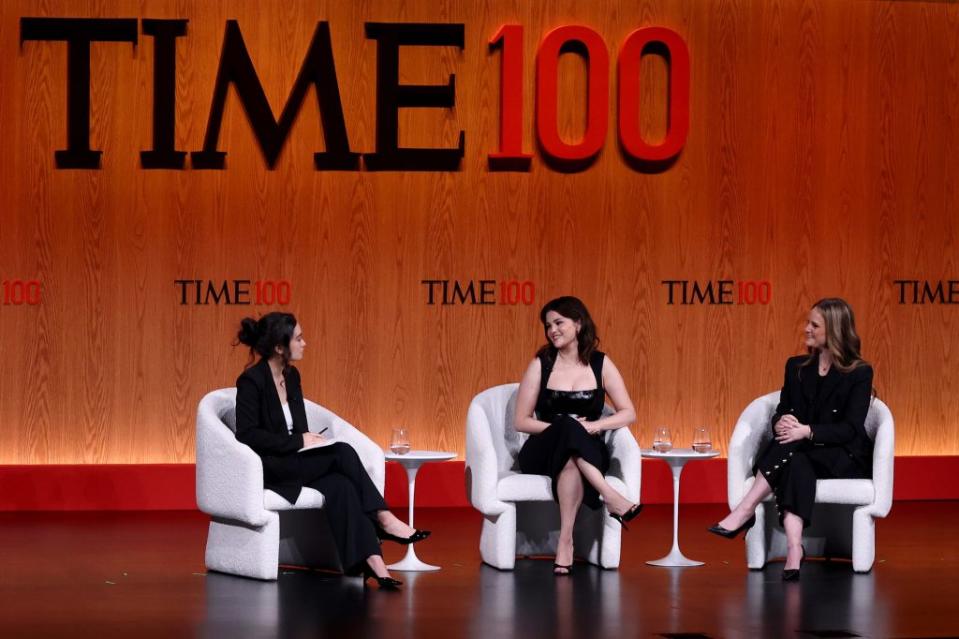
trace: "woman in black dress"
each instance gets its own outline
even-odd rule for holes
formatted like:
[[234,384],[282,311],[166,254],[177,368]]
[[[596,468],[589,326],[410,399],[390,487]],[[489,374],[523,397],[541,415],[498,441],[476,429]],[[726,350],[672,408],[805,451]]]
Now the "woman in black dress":
[[[262,458],[265,487],[278,493],[291,503],[295,503],[303,486],[313,487],[324,495],[332,534],[343,566],[347,574],[361,574],[374,577],[381,588],[396,589],[402,582],[391,578],[382,558],[379,538],[407,544],[425,539],[430,532],[412,529],[393,515],[367,473],[353,448],[344,442],[332,442],[322,434],[309,432],[299,372],[290,362],[302,359],[306,344],[301,327],[291,313],[272,312],[257,320],[244,318],[237,336],[238,341],[250,347],[251,363],[257,354],[261,358],[255,365],[247,367],[237,380],[236,438],[250,447]],[[320,447],[300,452],[306,445]]]
[[709,531],[731,539],[755,523],[754,509],[772,492],[787,541],[787,554],[783,575],[784,581],[798,580],[804,552],[802,545],[802,529],[811,523],[817,479],[844,478],[867,478],[871,476],[873,443],[864,428],[872,393],[873,369],[860,356],[860,344],[851,307],[842,299],[829,298],[818,301],[810,310],[805,329],[805,339],[808,355],[790,358],[786,363],[784,381],[779,403],[771,421],[774,437],[757,457],[754,482],[739,504]]
[[[612,517],[624,524],[640,514],[641,506],[630,502],[604,480],[611,456],[602,438],[603,431],[625,427],[635,419],[635,412],[621,375],[611,360],[597,349],[598,341],[595,326],[585,306],[578,298],[567,296],[549,301],[539,313],[547,341],[529,365],[519,386],[514,422],[516,430],[531,434],[518,455],[522,473],[548,475],[552,480],[553,493],[560,506],[561,527],[554,567],[555,575],[571,575],[573,560],[573,526],[580,503],[595,509],[601,506],[600,495]],[[601,417],[607,393],[615,410],[615,414]]]

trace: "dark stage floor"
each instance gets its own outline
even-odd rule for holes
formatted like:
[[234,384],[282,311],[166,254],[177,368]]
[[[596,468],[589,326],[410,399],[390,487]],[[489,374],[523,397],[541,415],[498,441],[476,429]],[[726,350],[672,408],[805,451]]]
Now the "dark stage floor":
[[[417,637],[450,636],[532,639],[536,637],[942,637],[959,635],[959,502],[897,502],[889,519],[879,522],[877,561],[872,574],[855,575],[847,562],[806,562],[798,585],[780,582],[781,563],[756,573],[745,569],[743,541],[730,542],[706,534],[705,527],[721,515],[721,506],[683,506],[681,513],[681,546],[688,557],[708,561],[704,567],[667,569],[647,566],[643,561],[667,554],[671,537],[671,508],[651,505],[624,536],[624,563],[618,572],[578,564],[573,578],[554,579],[549,560],[522,560],[514,572],[501,572],[480,563],[477,546],[481,518],[473,511],[456,509],[417,510],[417,524],[434,530],[433,538],[417,546],[420,558],[445,567],[438,573],[395,573],[407,583],[398,594],[363,588],[358,579],[286,569],[273,584],[204,572],[203,557],[207,518],[196,512],[97,513],[0,513],[0,637],[145,637]],[[387,560],[399,559],[403,549],[388,544]]]

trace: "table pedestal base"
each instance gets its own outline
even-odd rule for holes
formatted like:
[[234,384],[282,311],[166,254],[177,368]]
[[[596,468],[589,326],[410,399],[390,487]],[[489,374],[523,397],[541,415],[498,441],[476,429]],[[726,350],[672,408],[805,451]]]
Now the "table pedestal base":
[[691,567],[704,565],[704,562],[690,559],[684,556],[678,548],[674,548],[669,554],[659,559],[645,562],[649,565],[664,567]]
[[416,554],[413,545],[409,545],[405,557],[398,562],[388,565],[387,568],[391,570],[402,571],[437,571],[441,569],[439,566],[431,565],[424,562],[419,559]]

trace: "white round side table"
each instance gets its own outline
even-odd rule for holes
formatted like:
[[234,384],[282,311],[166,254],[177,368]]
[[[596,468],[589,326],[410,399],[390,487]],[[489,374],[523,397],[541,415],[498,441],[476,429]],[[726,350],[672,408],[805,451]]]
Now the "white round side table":
[[679,548],[678,535],[678,523],[680,479],[684,465],[690,461],[713,458],[719,455],[719,451],[712,450],[700,453],[690,448],[675,448],[665,452],[660,452],[650,449],[643,449],[641,453],[643,458],[660,459],[666,462],[671,468],[673,479],[673,539],[671,551],[665,556],[656,560],[646,561],[649,565],[669,567],[702,566],[704,562],[693,560],[684,556]]
[[[414,504],[416,475],[421,465],[431,462],[447,461],[456,457],[455,453],[442,451],[412,450],[405,454],[397,454],[387,451],[384,458],[388,461],[396,461],[404,467],[408,482],[408,525],[414,528]],[[409,544],[404,559],[387,567],[392,570],[403,571],[433,571],[440,570],[440,567],[424,563],[416,556],[414,544]]]

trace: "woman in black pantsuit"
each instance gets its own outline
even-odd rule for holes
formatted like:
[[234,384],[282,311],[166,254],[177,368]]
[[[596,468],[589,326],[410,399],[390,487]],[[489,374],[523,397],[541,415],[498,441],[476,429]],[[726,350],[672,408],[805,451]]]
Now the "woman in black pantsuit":
[[[393,515],[367,473],[354,449],[344,442],[332,442],[322,434],[309,433],[299,372],[290,362],[302,359],[305,346],[302,329],[292,314],[276,312],[263,316],[258,322],[249,317],[242,320],[237,341],[250,347],[252,360],[256,353],[261,359],[237,378],[236,437],[255,451],[262,458],[265,487],[278,493],[291,503],[295,503],[303,486],[314,488],[324,495],[331,529],[341,562],[347,574],[362,574],[375,577],[381,588],[395,588],[402,583],[390,577],[382,558],[379,539],[387,539],[406,544],[424,540],[430,532],[413,530]],[[300,452],[305,446],[318,447]]]
[[758,455],[755,470],[755,481],[740,503],[726,517],[711,528],[710,532],[730,538],[753,525],[755,507],[772,492],[787,539],[787,554],[783,576],[784,580],[797,580],[804,551],[801,544],[803,528],[811,524],[817,479],[844,478],[867,478],[871,476],[873,443],[864,427],[872,394],[873,369],[860,357],[860,340],[856,332],[853,311],[843,299],[828,298],[818,301],[809,312],[805,333],[808,355],[790,358],[786,363],[784,381],[779,403],[772,419],[774,438]]
[[[639,514],[641,506],[630,502],[610,485],[604,476],[610,465],[610,454],[602,438],[603,431],[621,428],[635,420],[635,412],[621,375],[611,360],[596,348],[599,342],[593,322],[586,308],[578,298],[566,296],[549,301],[539,313],[547,341],[527,368],[518,390],[514,423],[516,431],[531,433],[517,457],[522,473],[548,475],[552,480],[553,495],[560,507],[561,525],[553,574],[559,576],[571,574],[573,561],[573,525],[581,502],[593,509],[601,507],[601,495],[612,517],[625,524]],[[607,393],[616,411],[613,415],[601,417]]]

